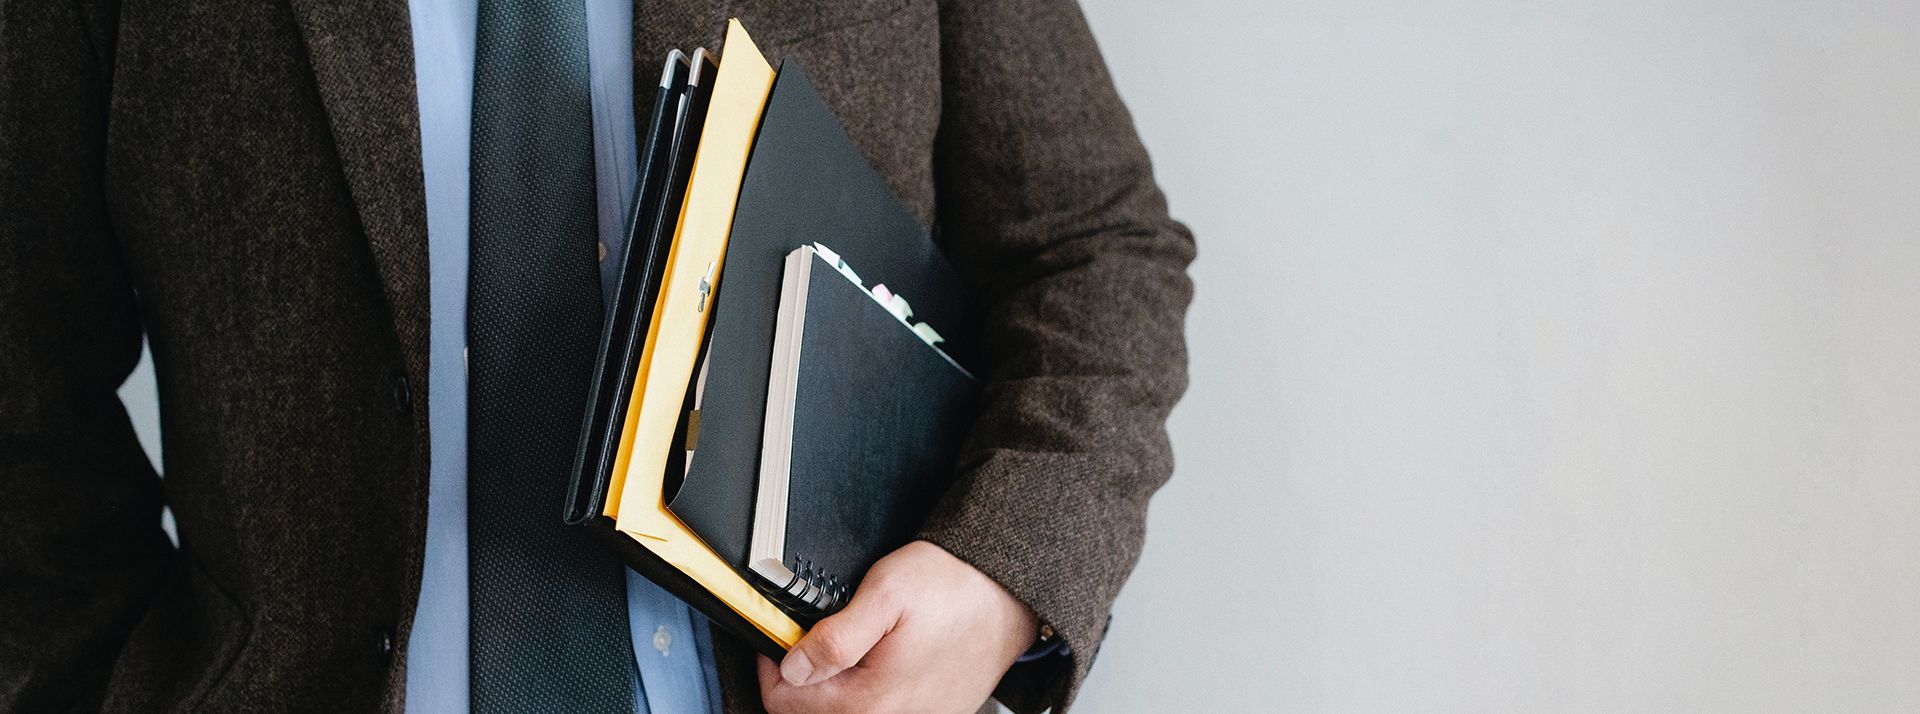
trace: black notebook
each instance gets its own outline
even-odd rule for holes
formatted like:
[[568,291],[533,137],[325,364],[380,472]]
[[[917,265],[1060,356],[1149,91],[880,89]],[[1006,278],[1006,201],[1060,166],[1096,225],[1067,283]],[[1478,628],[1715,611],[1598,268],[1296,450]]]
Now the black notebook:
[[[787,254],[814,241],[824,242],[865,277],[869,285],[886,284],[913,301],[917,321],[934,325],[945,339],[940,346],[961,365],[971,369],[978,346],[969,290],[935,245],[927,229],[906,209],[853,143],[793,58],[782,62],[743,178],[715,305],[699,409],[697,442],[683,483],[668,508],[716,552],[752,580],[749,557],[776,318]],[[792,608],[797,618],[806,619],[806,608]]]
[[750,569],[779,596],[776,601],[805,615],[829,614],[845,604],[864,572],[885,554],[907,543],[949,483],[955,455],[974,413],[978,390],[976,379],[938,348],[938,327],[915,322],[910,301],[879,284],[867,289],[850,266],[825,247],[804,246],[786,258],[771,361],[749,561]]

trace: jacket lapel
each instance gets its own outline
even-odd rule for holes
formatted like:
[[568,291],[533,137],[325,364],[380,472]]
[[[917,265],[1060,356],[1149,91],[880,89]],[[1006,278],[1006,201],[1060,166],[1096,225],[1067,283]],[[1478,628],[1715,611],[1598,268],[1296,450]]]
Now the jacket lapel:
[[[303,36],[347,180],[374,257],[402,347],[409,377],[424,385],[428,345],[428,265],[424,191],[421,174],[417,99],[415,92],[410,22],[406,0],[290,0]],[[634,1],[633,39],[636,116],[647,116],[657,87],[657,69],[668,49],[719,48],[729,10],[727,0],[685,0],[678,2]]]
[[314,72],[349,189],[365,231],[401,345],[406,372],[414,384],[425,387],[429,328],[427,232],[410,23],[406,0],[291,0]]

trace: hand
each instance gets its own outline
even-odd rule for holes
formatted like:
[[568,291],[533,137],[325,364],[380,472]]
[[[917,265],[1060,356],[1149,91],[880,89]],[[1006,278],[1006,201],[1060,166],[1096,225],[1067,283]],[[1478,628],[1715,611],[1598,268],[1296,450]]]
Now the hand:
[[771,714],[938,712],[972,714],[987,700],[998,681],[1037,636],[1037,618],[1031,610],[985,574],[932,543],[917,540],[882,558],[866,575],[846,608],[816,624],[776,667],[766,656],[758,658],[762,700]]

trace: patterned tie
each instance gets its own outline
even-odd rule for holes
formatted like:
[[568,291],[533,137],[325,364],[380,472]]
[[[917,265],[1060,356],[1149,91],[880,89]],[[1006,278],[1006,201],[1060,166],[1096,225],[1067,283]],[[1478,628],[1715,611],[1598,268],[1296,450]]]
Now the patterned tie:
[[595,178],[586,20],[583,0],[479,0],[471,159],[471,228],[468,321],[469,395],[469,525],[472,703],[474,712],[633,712],[633,662],[621,565],[606,550],[560,522],[566,481],[580,427],[602,312],[596,254]]

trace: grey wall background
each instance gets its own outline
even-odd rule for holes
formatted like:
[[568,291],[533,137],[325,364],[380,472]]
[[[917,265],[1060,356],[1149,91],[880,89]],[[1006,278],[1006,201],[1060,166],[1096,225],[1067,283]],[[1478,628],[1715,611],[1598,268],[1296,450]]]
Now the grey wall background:
[[[1172,421],[1180,469],[1153,505],[1149,545],[1081,701],[1085,712],[1266,711],[1920,712],[1920,7],[1899,1],[1749,2],[1343,0],[1314,2],[1086,0],[1088,13],[1174,205],[1201,241],[1190,330],[1194,386]],[[125,391],[146,436],[153,437],[150,381],[138,376]]]

